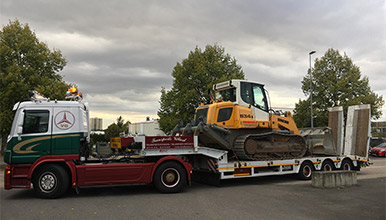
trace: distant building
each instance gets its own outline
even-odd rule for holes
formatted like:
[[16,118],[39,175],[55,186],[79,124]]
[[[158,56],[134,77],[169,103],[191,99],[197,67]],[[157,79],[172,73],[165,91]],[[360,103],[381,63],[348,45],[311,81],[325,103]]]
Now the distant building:
[[103,130],[103,119],[101,118],[90,118],[90,130],[93,131],[99,131]]
[[147,136],[164,136],[165,134],[159,127],[158,119],[152,119],[151,121],[149,117],[147,117],[145,122],[141,122],[129,124],[129,133],[133,135],[139,134],[143,134]]
[[386,121],[381,121],[377,122],[371,122],[371,132],[373,137],[386,137]]

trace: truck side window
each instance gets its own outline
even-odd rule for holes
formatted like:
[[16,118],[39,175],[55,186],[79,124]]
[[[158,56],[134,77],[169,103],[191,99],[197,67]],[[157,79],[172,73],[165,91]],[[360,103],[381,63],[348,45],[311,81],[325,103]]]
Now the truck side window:
[[49,115],[49,111],[47,110],[25,110],[24,120],[23,127],[23,134],[38,133],[46,133],[48,130]]

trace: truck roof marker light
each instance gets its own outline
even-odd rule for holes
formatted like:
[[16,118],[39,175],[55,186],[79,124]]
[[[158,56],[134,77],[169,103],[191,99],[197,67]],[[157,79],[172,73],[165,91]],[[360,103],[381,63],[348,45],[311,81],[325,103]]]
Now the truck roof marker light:
[[76,182],[72,182],[74,183],[71,185],[76,186]]
[[69,92],[75,94],[73,93],[77,93],[77,89],[78,88],[74,87],[72,88],[71,88],[68,90]]
[[76,87],[71,87],[73,88],[68,89],[66,93],[66,99],[75,100],[81,100],[83,97],[82,93],[80,93]]

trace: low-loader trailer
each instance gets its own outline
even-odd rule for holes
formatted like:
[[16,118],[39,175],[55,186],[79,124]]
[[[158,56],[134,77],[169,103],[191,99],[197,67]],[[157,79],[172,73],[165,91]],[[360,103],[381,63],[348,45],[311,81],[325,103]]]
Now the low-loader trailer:
[[362,166],[368,165],[368,155],[355,155],[355,149],[346,154],[342,151],[339,155],[330,156],[312,155],[287,159],[249,160],[243,160],[236,157],[230,151],[206,146],[200,142],[199,135],[177,136],[135,136],[129,144],[129,153],[116,157],[102,159],[90,156],[89,135],[89,106],[71,89],[70,100],[64,101],[50,100],[34,94],[31,101],[27,101],[15,104],[14,108],[15,114],[4,157],[4,161],[9,165],[5,168],[4,185],[5,190],[16,188],[31,188],[31,183],[37,196],[44,198],[56,198],[61,196],[72,187],[79,193],[79,188],[100,185],[141,184],[148,184],[153,183],[158,190],[165,193],[180,192],[185,186],[190,184],[193,174],[203,181],[218,182],[225,179],[242,178],[274,175],[293,174],[298,174],[301,179],[310,179],[314,171],[323,170],[327,171],[336,169],[357,170]]

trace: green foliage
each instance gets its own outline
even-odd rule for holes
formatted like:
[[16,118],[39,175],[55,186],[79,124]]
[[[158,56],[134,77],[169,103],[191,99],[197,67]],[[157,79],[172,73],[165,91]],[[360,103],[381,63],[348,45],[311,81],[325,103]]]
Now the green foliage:
[[121,115],[117,118],[117,122],[115,123],[110,124],[106,130],[105,131],[105,140],[110,141],[110,138],[117,137],[119,137],[120,133],[128,133],[128,129],[130,122],[131,121],[124,122],[124,120]]
[[32,32],[27,24],[22,24],[17,20],[9,22],[0,32],[0,97],[1,101],[0,112],[0,121],[1,133],[4,141],[9,132],[12,122],[13,115],[12,108],[15,103],[29,99],[28,90],[36,90],[48,97],[52,99],[64,99],[67,90],[69,85],[64,82],[58,72],[62,70],[66,64],[66,61],[59,50],[50,50],[46,44],[39,41],[34,32]]
[[98,143],[103,142],[107,142],[107,141],[104,134],[100,134],[94,133],[95,134],[91,134],[90,137],[90,142],[91,146],[92,146]]
[[[375,119],[379,119],[382,113],[381,109],[384,103],[383,97],[376,94],[370,89],[368,77],[361,77],[360,68],[354,64],[350,58],[345,53],[344,56],[340,55],[339,51],[331,48],[327,50],[324,56],[319,59],[316,59],[313,71],[312,85],[313,89],[312,93],[313,98],[314,118],[314,124],[316,127],[321,126],[327,126],[328,122],[328,107],[343,106],[346,113],[349,105],[370,104],[372,117]],[[301,100],[295,105],[294,118],[299,128],[302,127],[310,126],[310,100]],[[302,89],[305,95],[310,96],[310,75],[308,74],[303,78],[302,85]]]
[[112,123],[112,124],[108,126],[108,127],[105,131],[105,137],[108,142],[111,139],[109,138],[115,137],[119,137],[120,131],[121,133],[120,129],[116,123]]
[[300,100],[299,98],[299,102],[295,104],[295,108],[293,112],[293,117],[295,121],[298,128],[300,128],[309,127],[311,122],[310,121],[310,100],[308,99],[304,100]]
[[207,45],[204,51],[197,47],[189,53],[188,58],[184,59],[181,63],[177,63],[172,72],[172,75],[174,79],[172,88],[169,92],[162,87],[160,101],[160,108],[158,112],[160,128],[166,133],[170,132],[178,122],[178,119],[182,119],[186,123],[193,118],[196,107],[205,100],[210,100],[208,92],[216,83],[232,79],[244,79],[244,74],[241,67],[236,63],[236,59],[227,54],[224,53],[224,48],[217,45]]
[[[299,100],[299,102],[295,104],[295,107],[293,117],[295,121],[298,128],[301,128],[310,127],[311,122],[310,109],[310,99],[305,99],[307,100]],[[324,114],[323,110],[320,109],[313,106],[314,127],[322,127],[327,125],[328,121],[328,114]]]

